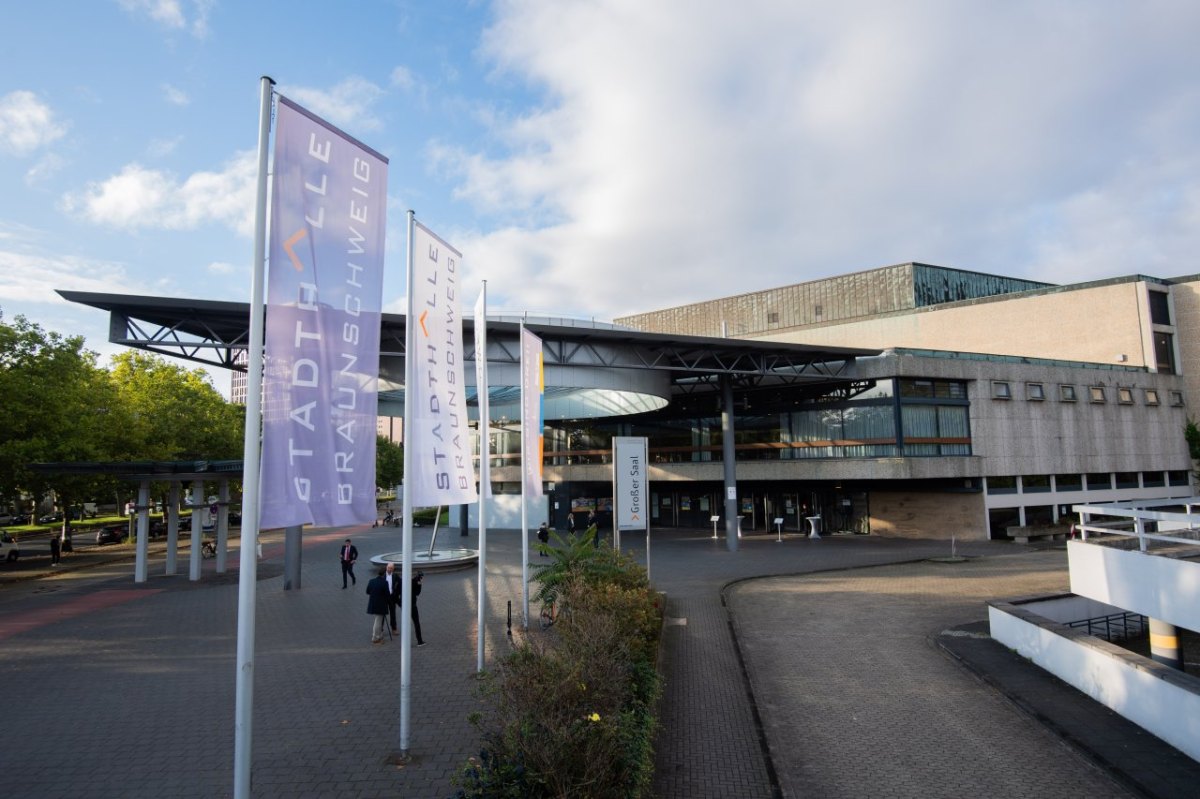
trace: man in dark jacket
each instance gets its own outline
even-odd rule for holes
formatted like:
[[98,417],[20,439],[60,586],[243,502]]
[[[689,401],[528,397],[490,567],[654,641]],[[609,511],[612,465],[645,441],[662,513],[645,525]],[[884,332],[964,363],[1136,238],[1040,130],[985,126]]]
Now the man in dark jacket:
[[385,568],[385,578],[388,584],[389,606],[389,616],[390,628],[393,633],[397,632],[397,628],[396,607],[402,604],[401,597],[401,575],[395,572],[395,564],[388,562]]
[[410,616],[418,647],[426,645],[423,638],[416,598],[421,593],[423,577],[423,572],[418,570],[412,576],[411,587],[409,599]]
[[377,644],[382,642],[384,627],[389,610],[390,600],[387,580],[382,570],[368,582],[366,592],[369,598],[367,612],[374,617],[372,633],[372,643]]
[[343,582],[343,589],[347,589],[347,575],[354,585],[356,585],[356,579],[353,570],[354,563],[358,556],[357,548],[352,545],[351,540],[347,538],[339,553],[339,559],[341,566]]

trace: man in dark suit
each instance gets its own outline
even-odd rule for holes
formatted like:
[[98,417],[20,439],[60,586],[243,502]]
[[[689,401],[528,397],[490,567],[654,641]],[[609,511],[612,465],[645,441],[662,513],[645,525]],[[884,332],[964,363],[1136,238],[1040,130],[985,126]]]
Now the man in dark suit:
[[388,594],[388,583],[382,571],[369,581],[366,592],[369,598],[367,612],[374,617],[372,632],[372,643],[377,644],[382,642],[383,634],[390,603],[390,598]]
[[339,554],[339,558],[341,566],[343,582],[343,589],[347,589],[347,575],[351,582],[356,585],[356,579],[353,571],[354,563],[358,556],[358,550],[351,544],[351,539],[347,538]]
[[389,562],[385,568],[385,577],[388,584],[390,629],[394,633],[398,631],[396,615],[396,607],[401,604],[401,575],[395,572],[395,564]]
[[[420,595],[422,589],[423,571],[417,570],[412,576],[408,603],[414,632],[418,647],[425,646],[422,631],[416,597]],[[398,587],[396,596],[398,604],[403,607],[402,592]],[[402,581],[398,573],[394,578],[398,586]],[[393,617],[393,630],[396,630]]]

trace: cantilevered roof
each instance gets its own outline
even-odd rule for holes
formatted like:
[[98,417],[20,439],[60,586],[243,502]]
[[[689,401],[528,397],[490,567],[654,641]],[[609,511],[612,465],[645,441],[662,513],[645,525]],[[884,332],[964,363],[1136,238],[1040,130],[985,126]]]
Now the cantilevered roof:
[[[854,358],[878,355],[878,350],[726,338],[672,335],[566,320],[526,320],[526,328],[542,337],[546,368],[652,371],[667,379],[672,394],[696,395],[716,392],[719,379],[728,376],[740,391],[764,389],[773,386],[808,384],[822,394],[852,392],[855,384],[843,375]],[[59,290],[66,300],[109,312],[109,342],[242,372],[249,339],[249,303],[124,295]],[[519,364],[519,322],[488,318],[488,360],[490,365]],[[382,314],[380,349],[382,362],[405,356],[405,315]],[[467,361],[475,358],[473,336],[476,319],[466,316],[463,321]]]

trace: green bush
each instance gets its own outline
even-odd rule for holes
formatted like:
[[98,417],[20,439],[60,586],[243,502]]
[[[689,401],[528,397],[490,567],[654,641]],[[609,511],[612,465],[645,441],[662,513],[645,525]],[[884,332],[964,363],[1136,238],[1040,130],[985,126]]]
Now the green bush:
[[485,709],[471,719],[480,731],[484,748],[461,770],[459,797],[642,797],[648,794],[653,768],[652,741],[660,682],[655,663],[661,624],[661,601],[650,589],[643,570],[620,553],[592,547],[589,533],[582,539],[560,539],[559,556],[538,572],[539,595],[554,597],[562,609],[557,625],[519,647],[482,678],[479,693]]

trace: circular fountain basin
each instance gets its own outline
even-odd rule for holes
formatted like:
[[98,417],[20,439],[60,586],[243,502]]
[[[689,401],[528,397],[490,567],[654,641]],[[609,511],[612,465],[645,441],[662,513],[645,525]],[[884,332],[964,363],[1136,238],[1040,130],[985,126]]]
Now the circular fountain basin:
[[[413,552],[413,568],[427,572],[448,571],[473,567],[478,561],[478,550],[465,548],[441,548],[433,550],[432,554],[426,549]],[[403,552],[390,552],[370,557],[371,563],[379,567],[393,562],[398,568],[404,561]]]

